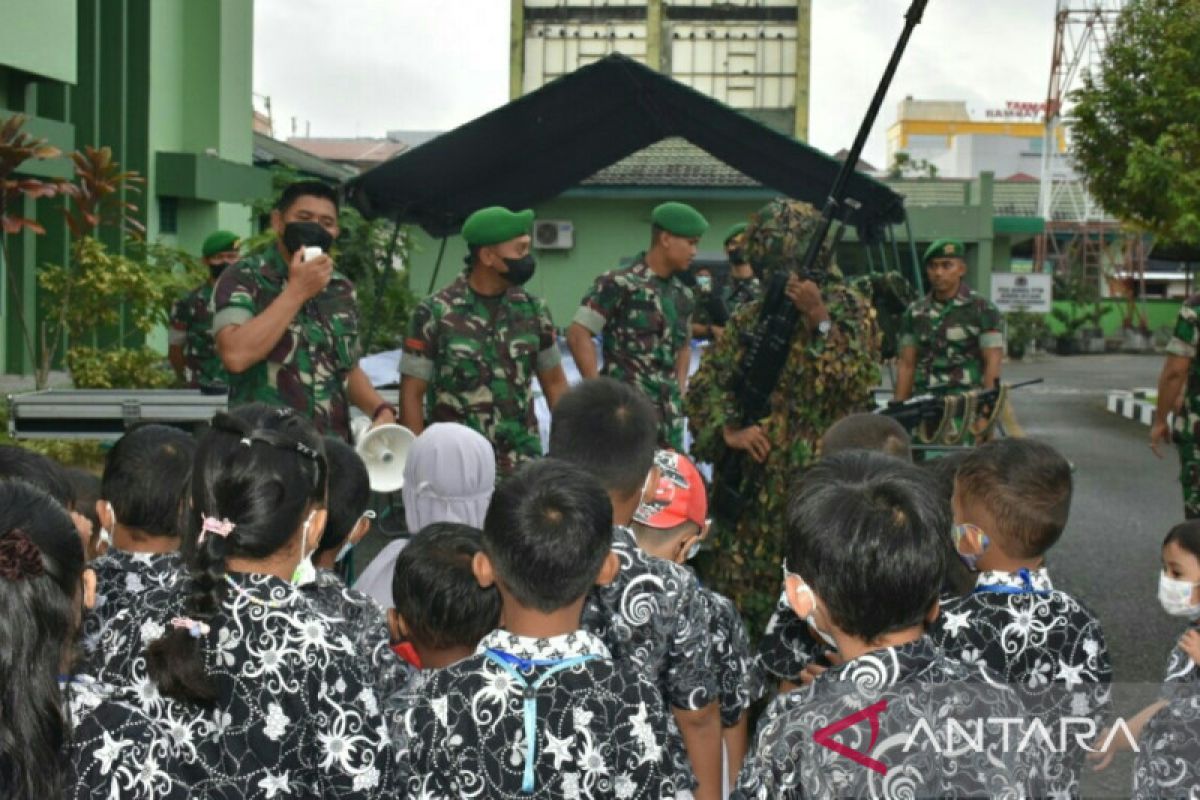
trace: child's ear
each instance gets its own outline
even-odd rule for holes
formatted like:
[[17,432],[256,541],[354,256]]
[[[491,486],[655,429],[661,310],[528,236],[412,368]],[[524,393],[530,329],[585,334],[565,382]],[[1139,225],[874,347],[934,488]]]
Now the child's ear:
[[95,504],[96,514],[101,527],[111,532],[115,524],[114,515],[110,503],[104,499],[98,499]]
[[348,537],[350,544],[355,545],[359,543],[369,530],[371,521],[368,517],[364,516],[359,519]]
[[315,551],[321,541],[328,518],[328,510],[325,508],[318,508],[314,510],[312,518],[307,531],[307,540],[304,544],[305,552]]
[[940,613],[940,600],[935,599],[925,616],[925,622],[927,626],[934,624]]
[[477,581],[482,588],[487,588],[493,586],[495,582],[494,568],[490,559],[484,552],[480,551],[475,554],[472,561],[472,571]]
[[687,563],[687,556],[693,546],[701,540],[702,536],[698,533],[681,537],[678,543],[678,547],[673,560],[678,564],[682,565]]
[[389,608],[386,613],[388,626],[390,637],[392,642],[400,641],[405,638],[406,631],[402,618],[395,608]]
[[806,585],[798,575],[788,574],[785,579],[785,590],[789,604],[800,619],[806,619],[812,612],[815,606],[811,589],[806,590]]
[[620,562],[615,552],[610,550],[603,562],[595,580],[595,584],[599,586],[605,586],[610,584],[614,581],[618,574],[620,569]]

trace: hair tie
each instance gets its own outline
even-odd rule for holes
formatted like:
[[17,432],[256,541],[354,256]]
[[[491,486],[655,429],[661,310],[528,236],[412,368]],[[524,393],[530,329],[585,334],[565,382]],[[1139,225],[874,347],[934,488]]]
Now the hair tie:
[[46,571],[40,550],[30,537],[21,529],[15,528],[0,539],[0,578],[10,581],[34,578],[43,575]]
[[206,535],[210,533],[226,539],[232,533],[236,526],[234,523],[226,518],[219,519],[211,516],[203,516],[201,531],[197,540],[197,546],[203,543]]
[[194,638],[199,638],[207,635],[211,632],[211,628],[208,624],[186,617],[176,617],[171,620],[171,626],[177,629],[181,629],[185,630]]

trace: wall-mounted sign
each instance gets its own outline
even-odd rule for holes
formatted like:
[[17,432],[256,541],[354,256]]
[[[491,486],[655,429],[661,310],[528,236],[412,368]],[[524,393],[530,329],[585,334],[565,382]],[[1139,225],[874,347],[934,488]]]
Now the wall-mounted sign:
[[1057,111],[1057,104],[1052,108],[1048,102],[1007,101],[1003,108],[986,109],[985,116],[989,119],[1041,119],[1048,115],[1047,111]]
[[1023,310],[1034,313],[1047,313],[1051,312],[1052,294],[1052,275],[1043,273],[1022,274],[1018,273],[993,273],[991,277],[991,300],[1003,312]]

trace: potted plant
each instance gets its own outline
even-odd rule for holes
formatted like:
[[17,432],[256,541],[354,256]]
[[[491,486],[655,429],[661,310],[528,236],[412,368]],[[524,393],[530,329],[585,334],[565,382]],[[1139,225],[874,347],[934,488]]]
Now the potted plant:
[[1007,350],[1009,357],[1015,360],[1021,360],[1029,349],[1031,345],[1035,345],[1044,335],[1047,329],[1043,315],[1031,313],[1021,309],[1006,314],[1007,337],[1006,335]]

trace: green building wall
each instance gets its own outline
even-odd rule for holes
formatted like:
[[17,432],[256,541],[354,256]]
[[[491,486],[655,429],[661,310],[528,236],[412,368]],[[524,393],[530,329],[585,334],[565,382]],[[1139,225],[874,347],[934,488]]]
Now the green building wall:
[[[144,177],[147,182],[124,199],[137,205],[149,238],[196,253],[205,236],[219,226],[246,235],[254,230],[247,202],[270,195],[270,173],[251,167],[253,0],[6,0],[0,31],[0,118],[18,111],[30,117],[25,130],[48,139],[65,153],[90,145],[111,147],[115,160]],[[44,237],[27,233],[7,238],[13,287],[7,279],[0,286],[0,371],[27,374],[33,370],[15,309],[35,306],[37,266],[65,261],[69,243],[56,200],[26,201],[25,215],[37,218],[48,229]],[[70,178],[71,166],[66,158],[24,165],[23,174]],[[119,231],[105,230],[100,236],[112,250],[125,248]],[[97,334],[100,343],[124,338],[123,325]],[[157,331],[148,342],[165,352],[165,332]]]

